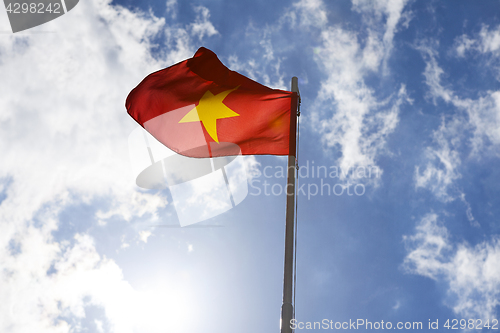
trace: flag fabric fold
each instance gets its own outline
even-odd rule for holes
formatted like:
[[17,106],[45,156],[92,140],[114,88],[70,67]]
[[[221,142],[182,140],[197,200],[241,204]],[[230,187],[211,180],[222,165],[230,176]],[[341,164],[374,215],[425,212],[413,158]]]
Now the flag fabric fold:
[[191,58],[149,75],[131,91],[126,100],[126,107],[128,114],[159,141],[172,150],[185,156],[198,158],[237,155],[295,155],[295,135],[297,100],[296,93],[269,88],[225,67],[213,52],[202,47]]

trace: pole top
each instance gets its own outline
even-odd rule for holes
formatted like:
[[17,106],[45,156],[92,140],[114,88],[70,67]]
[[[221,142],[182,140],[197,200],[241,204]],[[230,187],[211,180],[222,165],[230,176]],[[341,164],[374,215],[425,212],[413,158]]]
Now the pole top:
[[298,84],[298,78],[294,76],[293,78],[292,76],[291,86],[291,90],[292,92],[296,92],[299,93]]

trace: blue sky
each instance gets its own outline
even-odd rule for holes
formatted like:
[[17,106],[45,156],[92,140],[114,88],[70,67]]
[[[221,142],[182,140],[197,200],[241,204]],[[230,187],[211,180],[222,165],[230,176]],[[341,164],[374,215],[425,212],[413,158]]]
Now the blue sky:
[[[270,87],[289,90],[291,77],[297,75],[302,99],[300,129],[299,166],[317,166],[344,171],[345,177],[302,177],[299,181],[306,193],[298,196],[298,227],[296,317],[299,322],[366,320],[373,322],[423,322],[439,320],[439,332],[447,319],[480,319],[491,323],[500,316],[500,170],[500,25],[498,1],[407,1],[403,0],[351,1],[300,0],[296,1],[119,1],[87,0],[53,22],[12,35],[5,10],[0,9],[0,153],[0,332],[278,332],[282,297],[285,196],[255,194],[265,181],[284,186],[284,177],[265,178],[261,172],[285,166],[286,158],[269,156],[246,157],[243,164],[248,168],[249,194],[243,202],[231,210],[192,227],[180,228],[170,190],[144,190],[135,185],[128,149],[128,136],[137,126],[124,110],[125,97],[146,75],[192,56],[201,45],[213,50],[227,67]],[[324,184],[356,187],[362,195],[306,194]],[[355,171],[371,169],[380,171],[378,177],[356,177]]]

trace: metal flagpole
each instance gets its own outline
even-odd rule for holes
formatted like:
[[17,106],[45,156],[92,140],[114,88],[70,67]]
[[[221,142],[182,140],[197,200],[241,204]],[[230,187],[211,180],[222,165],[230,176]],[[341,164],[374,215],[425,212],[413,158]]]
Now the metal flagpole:
[[[295,195],[295,182],[296,164],[295,151],[291,149],[297,149],[296,144],[297,109],[291,111],[290,141],[291,153],[288,157],[287,182],[286,218],[285,237],[284,277],[283,288],[283,302],[281,312],[281,333],[292,333],[290,326],[290,322],[294,317],[294,309],[292,304],[293,288],[293,279],[294,239],[294,217]],[[291,83],[291,91],[298,94],[298,78],[293,76]],[[297,105],[299,103],[297,95]]]

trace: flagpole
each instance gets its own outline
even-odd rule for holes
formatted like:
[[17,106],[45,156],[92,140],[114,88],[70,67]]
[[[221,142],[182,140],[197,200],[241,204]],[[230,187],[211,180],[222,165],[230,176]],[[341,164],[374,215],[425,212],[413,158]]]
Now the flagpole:
[[[288,157],[287,180],[286,220],[285,233],[285,245],[284,268],[283,297],[283,302],[281,310],[281,333],[292,333],[290,326],[290,322],[294,317],[294,310],[292,302],[293,290],[293,279],[294,239],[294,218],[295,196],[295,189],[296,157],[295,159],[296,138],[297,109],[291,110],[290,143],[290,153]],[[293,76],[291,83],[291,91],[298,95],[298,78]],[[296,106],[298,105],[298,97]]]

